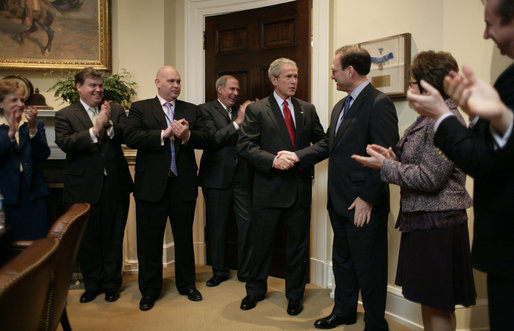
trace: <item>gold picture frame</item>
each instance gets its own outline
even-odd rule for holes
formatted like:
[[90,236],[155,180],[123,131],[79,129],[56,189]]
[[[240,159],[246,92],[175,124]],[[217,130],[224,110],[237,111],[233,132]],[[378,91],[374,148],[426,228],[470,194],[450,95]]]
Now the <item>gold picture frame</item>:
[[46,0],[18,1],[4,1],[4,7],[0,14],[0,65],[0,69],[6,70],[62,70],[79,69],[90,66],[102,70],[112,70],[111,46],[110,0],[63,0],[50,2]]
[[393,99],[398,99],[405,98],[407,92],[410,73],[411,51],[411,33],[405,33],[392,36],[360,43],[358,45],[368,51],[372,58],[371,70],[367,77],[374,87],[386,94]]

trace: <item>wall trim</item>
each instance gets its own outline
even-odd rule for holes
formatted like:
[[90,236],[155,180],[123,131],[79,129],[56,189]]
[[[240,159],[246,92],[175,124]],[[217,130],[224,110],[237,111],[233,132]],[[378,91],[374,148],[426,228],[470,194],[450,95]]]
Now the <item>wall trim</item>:
[[[386,317],[415,330],[423,330],[423,325],[420,304],[408,300],[403,297],[401,287],[388,285],[387,291],[386,312]],[[467,307],[457,305],[455,311],[457,326],[457,330],[472,330],[476,331],[489,329],[488,324],[487,299],[478,299],[475,306]],[[358,302],[362,305],[361,301]]]

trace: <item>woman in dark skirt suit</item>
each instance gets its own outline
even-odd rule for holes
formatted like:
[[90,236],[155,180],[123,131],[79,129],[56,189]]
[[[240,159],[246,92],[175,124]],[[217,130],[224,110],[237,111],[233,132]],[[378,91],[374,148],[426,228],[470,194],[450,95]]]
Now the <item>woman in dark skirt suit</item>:
[[4,197],[4,204],[6,223],[10,228],[8,235],[8,241],[25,240],[32,240],[45,237],[49,228],[49,223],[47,219],[47,205],[48,187],[40,167],[40,162],[48,158],[50,154],[50,150],[48,146],[42,121],[36,119],[37,111],[34,107],[25,107],[22,98],[22,87],[14,80],[7,79],[0,81],[0,191]]
[[[465,175],[440,153],[433,144],[435,121],[420,115],[415,122],[405,130],[404,135],[397,145],[395,152],[378,145],[369,145],[367,151],[370,157],[366,157],[354,155],[353,158],[366,166],[381,169],[381,177],[384,182],[396,184],[401,187],[401,207],[396,226],[402,232],[396,280],[396,284],[402,287],[402,293],[407,299],[421,304],[423,320],[425,330],[455,330],[456,324],[454,311],[457,304],[465,306],[474,305],[476,296],[470,258],[470,250],[466,209],[472,205],[472,201],[465,189]],[[409,89],[424,93],[418,82],[426,80],[440,92],[450,110],[463,124],[464,121],[453,101],[446,96],[443,84],[444,78],[451,70],[458,71],[457,63],[450,53],[427,51],[418,54],[414,60],[411,69],[412,78]]]

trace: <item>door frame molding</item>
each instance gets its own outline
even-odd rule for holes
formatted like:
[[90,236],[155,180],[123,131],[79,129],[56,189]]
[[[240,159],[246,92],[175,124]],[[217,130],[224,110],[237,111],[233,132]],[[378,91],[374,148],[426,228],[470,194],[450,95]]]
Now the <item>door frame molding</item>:
[[[185,55],[185,87],[188,101],[197,104],[205,102],[205,89],[204,84],[197,84],[205,81],[205,52],[203,48],[203,32],[205,28],[205,17],[275,5],[288,2],[294,0],[185,0],[184,12],[185,18]],[[330,1],[313,1],[311,17],[312,24],[311,47],[311,102],[317,106],[317,111],[324,128],[328,128],[329,112],[330,78],[327,74],[330,66],[331,53],[330,12]],[[316,166],[316,178],[313,184],[313,201],[312,206],[311,229],[310,276],[311,283],[324,287],[332,287],[331,263],[332,232],[326,207],[327,177],[327,163],[324,162]],[[205,250],[198,250],[198,261],[205,261]],[[203,230],[203,222],[195,222],[195,227],[200,226],[202,229],[194,229],[194,233]]]

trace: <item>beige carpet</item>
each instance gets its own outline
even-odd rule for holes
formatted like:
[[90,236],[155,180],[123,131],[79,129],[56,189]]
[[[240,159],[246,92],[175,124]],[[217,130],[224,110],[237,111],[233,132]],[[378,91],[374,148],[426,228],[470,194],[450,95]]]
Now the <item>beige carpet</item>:
[[[196,266],[197,286],[204,299],[199,302],[189,301],[186,296],[178,295],[172,276],[172,268],[166,268],[163,293],[150,311],[139,311],[140,295],[137,282],[137,274],[125,274],[120,299],[113,303],[106,302],[103,295],[98,296],[94,301],[86,304],[79,304],[79,298],[84,290],[70,290],[67,307],[69,319],[73,330],[217,330],[317,330],[312,326],[316,319],[327,315],[331,312],[333,301],[329,296],[329,290],[308,284],[305,295],[303,312],[297,316],[289,316],[286,311],[287,303],[284,293],[284,279],[270,278],[268,282],[269,287],[266,299],[258,303],[256,308],[248,311],[239,310],[240,303],[245,294],[244,284],[238,281],[233,270],[231,279],[214,288],[206,287],[205,282],[211,275],[210,266]],[[358,315],[358,322],[354,325],[338,328],[338,330],[356,331],[364,328],[363,315],[361,311]],[[390,330],[404,331],[409,329],[394,322],[390,322]]]

